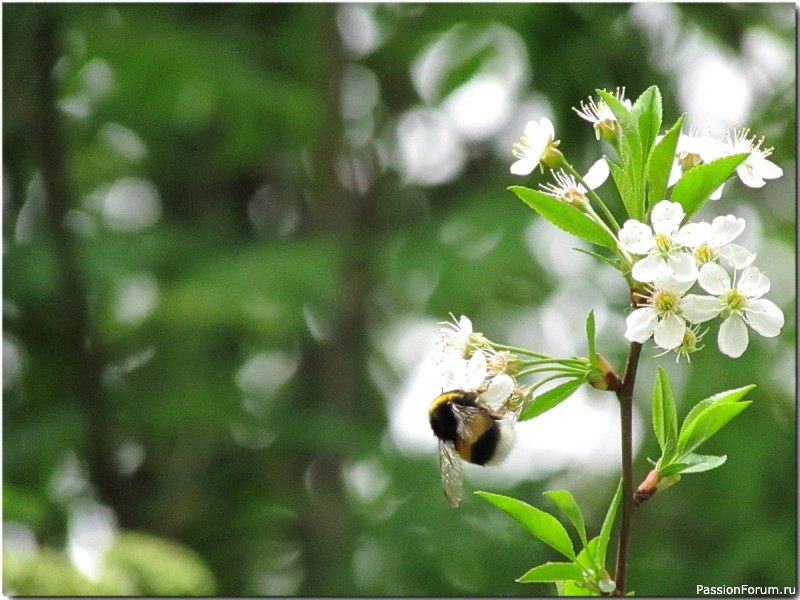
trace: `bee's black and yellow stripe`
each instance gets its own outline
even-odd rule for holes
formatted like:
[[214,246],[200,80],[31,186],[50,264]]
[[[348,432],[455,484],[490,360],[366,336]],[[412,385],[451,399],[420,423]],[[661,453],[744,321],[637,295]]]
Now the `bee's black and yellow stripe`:
[[[498,446],[501,432],[497,422],[498,418],[478,403],[478,393],[461,390],[452,390],[439,395],[432,403],[429,410],[429,418],[434,434],[442,440],[451,442],[456,452],[463,460],[483,466],[492,459]],[[461,425],[459,434],[459,421]],[[465,430],[469,435],[464,435]]]

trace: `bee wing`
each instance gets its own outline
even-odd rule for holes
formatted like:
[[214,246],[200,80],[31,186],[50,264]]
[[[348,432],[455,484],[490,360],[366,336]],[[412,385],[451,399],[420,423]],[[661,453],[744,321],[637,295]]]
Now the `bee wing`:
[[481,414],[485,412],[480,408],[472,406],[454,405],[452,407],[452,411],[455,417],[458,437],[467,440],[471,440],[475,437],[472,431],[471,423]]
[[446,498],[450,505],[454,507],[458,506],[462,497],[462,485],[463,479],[461,463],[455,453],[452,443],[441,440],[439,440],[440,467],[443,491]]

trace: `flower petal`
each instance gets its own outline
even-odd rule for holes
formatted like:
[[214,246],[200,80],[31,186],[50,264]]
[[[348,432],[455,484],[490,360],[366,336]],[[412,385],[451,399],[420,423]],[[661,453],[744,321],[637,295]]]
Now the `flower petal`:
[[624,224],[618,235],[619,240],[622,247],[629,252],[636,254],[645,254],[652,250],[655,244],[652,229],[648,226],[634,219],[629,219]]
[[504,373],[502,373],[495,376],[488,385],[488,389],[481,396],[482,401],[492,408],[496,409],[501,408],[503,404],[513,392],[515,385],[514,378]]
[[467,364],[463,387],[469,390],[473,390],[479,388],[483,383],[488,371],[486,359],[483,351],[478,350],[473,353]]
[[768,292],[770,288],[770,280],[756,267],[750,266],[742,271],[736,286],[738,290],[748,298],[759,298]]
[[706,263],[701,268],[699,272],[698,282],[703,289],[709,293],[718,296],[723,294],[731,289],[731,282],[730,277],[723,267],[715,263]]
[[555,136],[553,123],[546,117],[542,117],[540,120],[540,134],[546,138],[548,143],[553,140]]
[[651,282],[662,277],[670,276],[670,272],[667,264],[661,256],[653,254],[637,262],[633,265],[631,273],[634,279],[641,282]]
[[747,348],[749,340],[747,328],[745,323],[741,316],[737,314],[733,314],[724,321],[720,327],[718,338],[718,345],[721,352],[733,358],[737,358],[742,355]]
[[752,264],[756,257],[756,254],[739,245],[730,243],[719,249],[720,257],[722,258],[730,265],[737,269],[743,269]]
[[526,155],[521,158],[512,164],[510,168],[511,174],[525,176],[531,174],[539,163],[538,158],[534,158]]
[[774,179],[779,178],[783,176],[783,170],[773,162],[765,158],[761,162],[759,166],[760,174],[762,178],[767,179]]
[[651,337],[657,324],[657,313],[651,306],[634,310],[626,319],[626,331],[624,337],[629,341],[643,343]]
[[667,350],[671,350],[677,347],[682,343],[686,327],[685,321],[681,318],[675,315],[669,315],[660,321],[660,323],[656,326],[654,334],[654,342],[660,347]]
[[762,187],[766,184],[759,171],[752,161],[754,160],[751,157],[737,167],[736,171],[739,178],[743,184],[751,188],[758,188]]
[[671,252],[667,258],[667,264],[671,275],[676,281],[683,282],[692,282],[696,281],[699,275],[694,257],[690,254],[685,252]]
[[712,247],[719,248],[731,242],[739,236],[745,230],[745,220],[731,215],[719,216],[714,218],[711,224],[710,234],[708,238],[708,242]]
[[723,307],[722,303],[718,298],[711,296],[702,296],[693,294],[689,294],[682,299],[681,306],[681,315],[693,323],[699,323],[707,321],[716,317],[721,311]]
[[784,324],[784,315],[781,309],[772,301],[765,299],[758,299],[747,302],[745,307],[746,319],[748,323],[756,332],[765,337],[774,337],[778,335]]
[[696,223],[690,223],[680,228],[674,239],[675,242],[681,246],[686,246],[694,249],[700,246],[708,240],[711,233],[711,224],[704,222],[698,222]]
[[683,207],[678,203],[664,200],[655,205],[651,214],[651,221],[653,226],[653,230],[657,233],[672,235],[678,230],[680,224],[684,217],[684,212]]
[[585,184],[591,189],[595,189],[601,186],[607,179],[610,173],[610,170],[608,164],[605,159],[600,159],[594,163],[587,173],[583,177]]

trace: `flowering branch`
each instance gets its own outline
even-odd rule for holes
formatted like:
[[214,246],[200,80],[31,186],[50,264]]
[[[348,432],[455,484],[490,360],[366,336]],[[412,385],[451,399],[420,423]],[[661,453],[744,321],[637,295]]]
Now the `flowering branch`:
[[[716,342],[721,353],[735,359],[747,351],[750,328],[766,338],[779,335],[784,323],[783,311],[764,296],[770,289],[769,279],[753,264],[757,255],[734,242],[744,230],[746,221],[731,214],[704,221],[690,220],[707,201],[721,198],[723,184],[735,174],[747,187],[760,187],[783,174],[781,169],[767,158],[774,152],[747,129],[736,130],[722,140],[682,133],[684,115],[661,135],[662,103],[659,89],[653,86],[632,103],[618,87],[614,94],[598,89],[600,100],[591,99],[574,112],[593,125],[597,139],[607,141],[615,151],[617,163],[605,155],[582,176],[565,158],[551,120],[530,121],[513,151],[512,175],[526,175],[549,168],[556,183],[539,184],[539,191],[518,185],[508,188],[551,224],[607,253],[585,252],[619,271],[629,287],[631,309],[626,318],[624,336],[630,346],[622,379],[596,350],[593,311],[586,320],[588,356],[563,358],[494,342],[474,331],[468,318],[443,324],[440,362],[448,391],[435,399],[429,412],[432,427],[440,442],[443,488],[453,506],[461,499],[458,458],[486,465],[497,450],[507,454],[514,425],[555,408],[585,383],[597,390],[615,392],[620,412],[622,478],[597,538],[589,538],[581,511],[567,490],[545,492],[575,529],[584,547],[577,552],[567,532],[556,517],[525,503],[497,494],[478,492],[569,561],[535,566],[518,580],[522,582],[555,582],[560,595],[625,595],[633,520],[639,504],[678,482],[682,475],[722,467],[727,457],[697,454],[696,449],[750,404],[742,399],[755,385],[724,391],[695,403],[679,428],[676,405],[666,373],[660,367],[652,391],[652,423],[662,456],[636,489],[633,476],[633,397],[642,349],[651,338],[655,346],[686,360],[704,347],[700,342],[709,329],[700,325],[721,318]],[[611,174],[628,217],[621,227],[596,191]],[[621,505],[615,575],[612,579],[604,565],[612,526]],[[521,377],[539,377],[532,383],[519,383]],[[541,392],[546,384],[565,379]],[[688,293],[697,285],[703,293]]]

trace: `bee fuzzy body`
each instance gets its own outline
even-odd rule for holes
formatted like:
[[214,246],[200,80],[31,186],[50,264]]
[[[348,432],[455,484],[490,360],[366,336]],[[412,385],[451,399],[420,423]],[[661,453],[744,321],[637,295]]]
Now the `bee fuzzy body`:
[[508,455],[514,440],[514,431],[511,422],[500,413],[481,404],[478,392],[461,390],[451,390],[440,395],[432,403],[429,410],[429,419],[432,430],[439,440],[440,460],[443,487],[446,497],[452,506],[457,506],[461,497],[462,474],[458,459],[478,465],[489,465],[498,463]]

